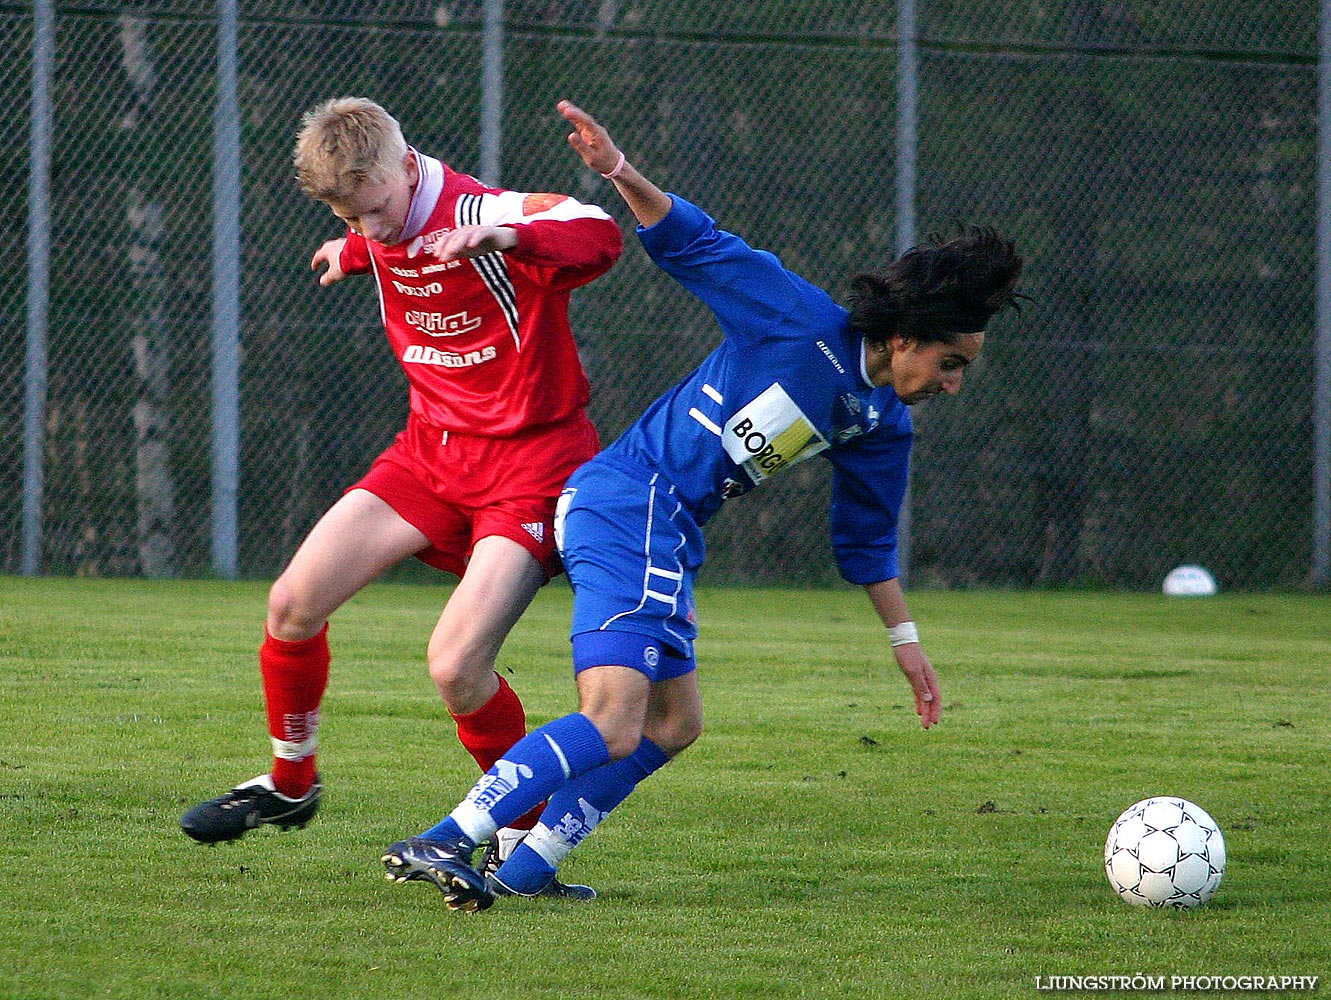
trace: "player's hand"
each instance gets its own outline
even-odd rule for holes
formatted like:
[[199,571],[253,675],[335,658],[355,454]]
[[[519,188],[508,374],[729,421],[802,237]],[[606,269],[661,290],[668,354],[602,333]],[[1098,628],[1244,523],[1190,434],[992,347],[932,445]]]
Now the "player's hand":
[[318,271],[321,266],[327,267],[319,277],[319,285],[328,286],[343,280],[347,276],[340,266],[340,256],[346,241],[345,237],[324,242],[315,252],[310,263],[311,270]]
[[507,250],[516,246],[518,241],[517,231],[508,226],[464,226],[451,231],[433,246],[432,253],[441,261],[448,261],[472,258],[499,251]]
[[566,99],[557,103],[557,110],[573,125],[574,131],[568,135],[568,142],[588,167],[604,174],[614,170],[619,160],[620,152],[607,131],[589,114]]
[[920,718],[923,728],[927,729],[939,721],[942,704],[938,678],[932,665],[919,643],[907,643],[893,648],[898,664],[911,686],[914,696],[916,713]]

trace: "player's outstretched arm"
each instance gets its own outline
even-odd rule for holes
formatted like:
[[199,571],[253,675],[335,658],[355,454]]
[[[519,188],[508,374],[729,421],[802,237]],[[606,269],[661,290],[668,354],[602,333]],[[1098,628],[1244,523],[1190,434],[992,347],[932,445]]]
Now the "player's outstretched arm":
[[[910,684],[914,697],[916,714],[920,717],[923,728],[927,729],[939,721],[942,703],[938,677],[917,636],[911,641],[893,642],[892,649],[898,665]],[[883,623],[891,629],[909,622],[909,613],[899,580],[892,579],[866,585],[864,589]],[[912,623],[907,631],[914,632]]]
[[587,166],[610,179],[641,225],[648,227],[658,222],[670,212],[672,203],[669,197],[635,168],[618,148],[605,128],[588,113],[567,100],[561,100],[557,105],[557,109],[573,127],[574,131],[569,134],[568,141]]

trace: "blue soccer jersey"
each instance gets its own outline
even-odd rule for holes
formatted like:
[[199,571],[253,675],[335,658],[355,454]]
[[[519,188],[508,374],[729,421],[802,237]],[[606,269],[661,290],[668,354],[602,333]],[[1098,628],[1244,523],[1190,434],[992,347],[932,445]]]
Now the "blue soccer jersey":
[[727,499],[742,495],[796,462],[821,454],[834,465],[830,524],[835,556],[843,578],[862,585],[897,577],[897,515],[905,493],[913,432],[908,409],[890,387],[874,387],[866,375],[863,338],[849,329],[847,312],[821,290],[784,268],[777,258],[718,228],[708,214],[674,195],[667,217],[638,233],[653,260],[711,307],[725,332],[724,340],[694,372],[654,402],[616,442],[570,477],[555,518],[558,542],[575,596],[572,629],[575,671],[612,662],[641,670],[654,682],[692,670],[697,626],[692,586],[705,555],[701,527]]
[[792,464],[821,453],[834,465],[831,511],[832,546],[843,578],[860,585],[897,577],[897,518],[906,488],[913,430],[908,409],[890,387],[873,387],[865,374],[863,337],[847,328],[847,313],[827,293],[786,269],[773,254],[753,249],[743,239],[717,228],[713,219],[693,204],[672,195],[672,211],[654,226],[638,229],[642,244],[655,262],[714,311],[726,337],[694,372],[662,396],[605,452],[604,459],[625,461],[657,473],[671,483],[699,526],[709,519],[725,500],[744,494]]

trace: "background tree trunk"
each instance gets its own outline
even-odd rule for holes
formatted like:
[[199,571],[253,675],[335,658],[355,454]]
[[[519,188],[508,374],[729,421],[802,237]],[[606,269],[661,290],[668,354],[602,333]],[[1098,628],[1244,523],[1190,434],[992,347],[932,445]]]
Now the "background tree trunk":
[[[132,285],[136,298],[130,325],[139,397],[134,407],[137,517],[136,540],[142,573],[149,578],[175,576],[179,571],[175,540],[175,488],[170,449],[170,358],[167,336],[166,298],[167,285],[162,252],[166,211],[164,203],[140,181],[130,188],[126,206]],[[132,102],[121,128],[146,133],[153,125],[156,79],[145,19],[128,16],[120,17],[122,64],[131,88]]]

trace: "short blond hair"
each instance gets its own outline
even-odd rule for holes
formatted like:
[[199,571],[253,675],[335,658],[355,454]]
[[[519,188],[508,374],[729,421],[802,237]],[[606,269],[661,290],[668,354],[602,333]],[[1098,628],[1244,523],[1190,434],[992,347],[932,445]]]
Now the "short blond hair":
[[293,159],[299,184],[306,194],[322,202],[349,198],[362,184],[382,182],[401,165],[408,148],[399,123],[380,105],[369,99],[357,97],[338,97],[323,102],[303,114],[297,136]]

